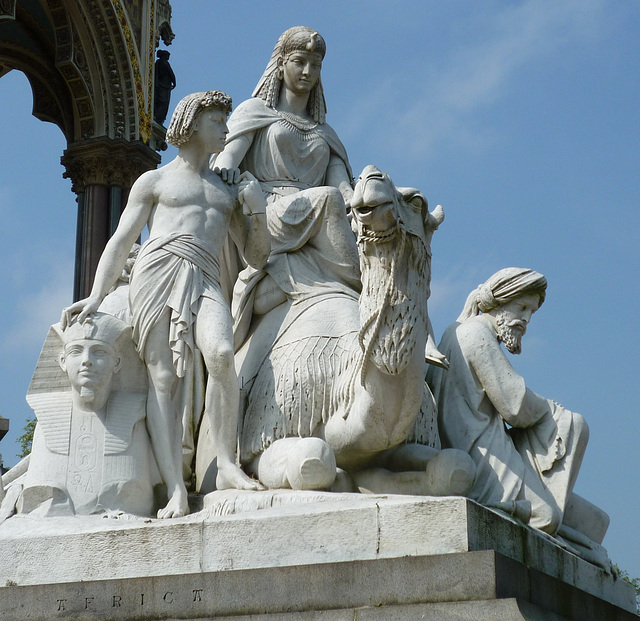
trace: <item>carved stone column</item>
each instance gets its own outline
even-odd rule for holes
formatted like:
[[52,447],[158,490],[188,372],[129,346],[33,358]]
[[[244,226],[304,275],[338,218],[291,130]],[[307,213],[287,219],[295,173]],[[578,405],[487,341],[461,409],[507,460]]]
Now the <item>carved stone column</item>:
[[71,179],[73,191],[77,194],[78,216],[74,286],[74,301],[87,296],[92,286],[98,261],[109,238],[114,232],[134,181],[145,171],[156,168],[161,157],[142,142],[130,142],[123,139],[111,139],[103,137],[72,144],[64,152],[61,161],[66,171],[63,176]]

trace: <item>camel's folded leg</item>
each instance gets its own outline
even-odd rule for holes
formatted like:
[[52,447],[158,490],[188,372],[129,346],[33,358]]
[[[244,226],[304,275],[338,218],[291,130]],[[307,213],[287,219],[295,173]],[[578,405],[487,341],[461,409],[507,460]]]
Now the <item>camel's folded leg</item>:
[[252,461],[248,468],[250,472],[257,475],[260,481],[270,489],[279,489],[316,490],[329,489],[334,482],[336,475],[336,463],[334,454],[327,443],[320,439],[311,437],[307,438],[290,437],[277,440],[272,444],[261,454]]
[[453,495],[464,496],[468,494],[473,484],[475,475],[475,465],[468,454],[455,449],[445,449],[441,451],[423,445],[413,444],[406,444],[387,451],[376,460],[375,465],[384,467],[367,468],[352,474],[360,490],[375,493],[384,493],[439,496]]

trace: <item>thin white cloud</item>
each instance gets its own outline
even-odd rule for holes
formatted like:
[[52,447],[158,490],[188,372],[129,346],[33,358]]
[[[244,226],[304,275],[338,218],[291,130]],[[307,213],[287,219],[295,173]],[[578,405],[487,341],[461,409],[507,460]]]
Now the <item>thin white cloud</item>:
[[472,110],[481,105],[489,104],[505,94],[512,76],[530,64],[553,55],[567,45],[592,37],[597,29],[598,19],[601,13],[601,3],[597,1],[565,2],[530,0],[524,3],[509,7],[495,16],[493,36],[479,43],[458,50],[439,84],[442,103],[457,110]]
[[45,283],[40,285],[34,292],[18,298],[14,303],[18,320],[12,324],[6,326],[2,337],[5,353],[13,355],[18,351],[35,352],[37,358],[37,353],[42,345],[50,325],[58,321],[63,307],[68,305],[72,299],[72,286],[73,262],[65,256],[51,262],[51,271]]
[[429,300],[429,314],[438,324],[442,323],[447,325],[455,320],[462,309],[468,294],[484,281],[493,273],[492,268],[488,263],[479,261],[471,265],[456,264],[447,266],[445,272],[432,277],[431,288],[431,296]]
[[[497,128],[479,126],[476,111],[502,99],[510,91],[513,81],[535,63],[550,62],[569,46],[593,39],[602,28],[605,17],[602,0],[586,0],[582,2],[558,2],[554,0],[529,0],[525,2],[509,4],[499,12],[494,7],[486,13],[478,10],[479,22],[475,30],[468,33],[469,43],[453,48],[439,65],[429,64],[413,70],[410,85],[400,83],[407,75],[395,76],[376,85],[374,98],[367,92],[367,98],[354,104],[352,131],[375,127],[380,129],[374,136],[369,132],[368,139],[414,157],[435,155],[444,148],[486,148],[498,139]],[[397,100],[413,102],[402,110],[398,110]]]

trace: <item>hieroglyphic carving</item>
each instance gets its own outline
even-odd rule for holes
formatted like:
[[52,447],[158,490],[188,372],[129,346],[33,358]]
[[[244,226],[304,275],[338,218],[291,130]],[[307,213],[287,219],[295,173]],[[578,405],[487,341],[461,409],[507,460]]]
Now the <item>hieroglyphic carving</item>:
[[82,323],[77,322],[63,329],[58,323],[50,329],[27,395],[27,401],[34,411],[37,419],[30,459],[17,506],[19,512],[42,516],[63,515],[84,515],[118,510],[145,516],[153,512],[153,485],[157,478],[154,468],[145,421],[146,384],[144,367],[135,351],[129,325],[106,313],[94,313]]

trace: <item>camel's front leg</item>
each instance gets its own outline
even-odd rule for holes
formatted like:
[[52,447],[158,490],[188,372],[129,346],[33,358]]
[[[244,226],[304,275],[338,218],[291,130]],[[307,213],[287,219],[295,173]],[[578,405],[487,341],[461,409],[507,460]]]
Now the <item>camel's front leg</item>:
[[253,474],[269,489],[319,490],[328,489],[332,486],[336,477],[336,462],[333,452],[327,443],[318,438],[311,437],[305,438],[289,437],[277,440],[251,462],[247,469]]
[[476,467],[468,453],[455,449],[439,450],[419,444],[403,444],[379,455],[374,461],[371,467],[352,474],[360,491],[383,494],[401,494],[443,496],[467,496],[474,482]]
[[414,424],[423,399],[425,365],[423,352],[417,349],[415,364],[410,364],[398,375],[390,375],[382,372],[370,363],[366,372],[364,386],[360,382],[359,376],[355,379],[352,396],[346,412],[335,412],[325,425],[323,436],[335,453],[338,466],[347,470],[361,468],[367,465],[377,454],[400,444],[407,438]]

